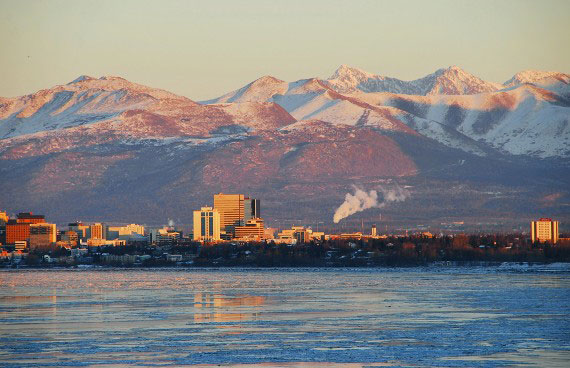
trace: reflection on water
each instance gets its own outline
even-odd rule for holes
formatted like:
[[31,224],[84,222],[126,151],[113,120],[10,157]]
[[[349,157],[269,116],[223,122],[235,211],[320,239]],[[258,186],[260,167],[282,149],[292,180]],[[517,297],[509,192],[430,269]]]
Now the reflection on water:
[[[249,320],[254,318],[262,308],[239,308],[242,307],[260,307],[264,305],[266,297],[262,296],[243,295],[229,296],[225,296],[221,294],[212,294],[199,292],[194,294],[194,308],[204,309],[204,312],[194,314],[194,322],[233,322]],[[238,311],[242,309],[248,311],[247,313],[233,313],[232,311]],[[215,326],[219,328],[224,326]]]
[[213,366],[224,364],[241,367],[326,367],[399,366],[566,366],[570,358],[570,267],[558,265],[556,269],[527,269],[523,270],[446,268],[374,270],[188,270],[0,271],[0,366],[82,365],[87,366]]

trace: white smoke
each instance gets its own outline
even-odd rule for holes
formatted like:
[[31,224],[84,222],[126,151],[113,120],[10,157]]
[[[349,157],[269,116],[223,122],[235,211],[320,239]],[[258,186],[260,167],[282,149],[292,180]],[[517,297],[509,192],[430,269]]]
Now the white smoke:
[[407,190],[396,185],[392,188],[386,188],[379,185],[378,190],[382,193],[382,197],[380,201],[378,199],[378,192],[375,190],[371,190],[367,192],[355,186],[353,187],[355,191],[354,194],[347,193],[345,197],[345,201],[338,207],[334,214],[333,219],[334,223],[337,223],[341,220],[349,216],[367,209],[374,208],[382,208],[388,203],[405,201],[410,195]]
[[172,219],[168,219],[168,227],[172,228],[173,226],[174,228],[174,224],[175,224],[173,220]]

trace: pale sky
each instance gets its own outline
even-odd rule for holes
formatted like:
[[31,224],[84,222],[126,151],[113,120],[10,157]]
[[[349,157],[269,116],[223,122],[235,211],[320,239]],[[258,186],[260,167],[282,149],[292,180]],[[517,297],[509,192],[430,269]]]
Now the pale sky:
[[312,77],[328,78],[340,64],[347,64],[374,73],[409,80],[421,77],[443,67],[456,65],[486,80],[502,83],[518,71],[530,69],[570,72],[570,0],[434,1],[360,1],[356,0],[216,1],[150,1],[136,0],[60,1],[0,0],[0,96],[9,97],[32,93],[40,89],[66,83],[83,74],[92,76],[117,75],[138,83],[164,89],[197,100],[213,98],[242,86],[266,74],[288,81]]

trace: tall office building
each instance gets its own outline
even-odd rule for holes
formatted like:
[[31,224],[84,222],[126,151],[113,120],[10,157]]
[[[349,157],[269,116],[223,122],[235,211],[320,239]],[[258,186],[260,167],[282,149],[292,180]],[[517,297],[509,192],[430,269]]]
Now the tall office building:
[[261,217],[260,210],[260,200],[246,197],[242,194],[226,194],[221,193],[214,195],[214,207],[220,214],[221,230],[235,237],[235,226],[244,226],[249,220],[259,218]]
[[100,223],[95,223],[90,226],[90,239],[106,239],[106,228],[104,224]]
[[248,221],[252,219],[261,218],[260,211],[260,200],[258,199],[254,199],[245,197],[244,202],[244,221],[242,225],[247,223]]
[[29,240],[29,245],[31,249],[36,248],[34,247],[48,246],[56,242],[57,230],[55,224],[41,223],[29,224],[30,233]]
[[549,218],[542,218],[537,221],[531,221],[531,238],[533,243],[538,240],[540,243],[549,242],[555,245],[558,241],[559,234],[558,229],[559,221],[553,221]]
[[193,211],[193,239],[196,241],[220,241],[220,236],[221,216],[219,212],[211,207],[202,207],[201,210]]
[[242,225],[245,221],[244,200],[245,198],[243,194],[224,194],[220,193],[215,195],[214,196],[214,207],[219,213],[221,230],[225,231],[232,234],[234,233],[235,226]]

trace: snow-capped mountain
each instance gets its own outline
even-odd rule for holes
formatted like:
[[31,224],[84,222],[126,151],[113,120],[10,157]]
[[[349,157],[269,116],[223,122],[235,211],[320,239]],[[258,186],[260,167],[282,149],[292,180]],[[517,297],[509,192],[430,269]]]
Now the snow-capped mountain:
[[570,88],[568,87],[570,83],[570,75],[568,74],[556,72],[550,72],[531,70],[527,70],[515,74],[512,78],[505,82],[505,87],[511,87],[523,84],[531,84],[558,94],[568,98],[570,98]]
[[[311,78],[288,82],[265,76],[217,99],[199,103],[170,92],[133,83],[118,77],[80,77],[73,81],[21,97],[0,98],[0,203],[5,209],[47,211],[62,219],[97,214],[108,219],[119,218],[145,222],[160,216],[178,216],[180,223],[189,223],[190,210],[210,202],[212,192],[243,192],[264,200],[264,217],[289,220],[303,213],[310,218],[326,218],[354,185],[372,189],[380,185],[409,185],[415,202],[382,209],[387,218],[438,218],[438,213],[457,216],[516,218],[513,213],[528,213],[528,208],[567,208],[570,183],[568,171],[570,153],[568,75],[519,73],[504,87],[482,81],[456,68],[443,69],[411,83],[378,76],[343,66],[328,80]],[[490,210],[487,203],[496,203],[499,197],[503,207]],[[562,204],[552,204],[547,198],[556,198]]]
[[234,106],[206,106],[196,103],[189,99],[166,91],[137,84],[118,77],[102,77],[97,79],[85,76],[81,76],[72,82],[17,98],[7,98],[0,100],[0,139],[11,138],[40,133],[53,132],[58,135],[65,134],[68,130],[84,126],[89,129],[96,128],[101,133],[118,134],[134,138],[165,137],[204,134],[223,125],[241,124],[250,128],[280,127],[295,120],[279,106],[270,102],[252,102],[241,104],[238,109]]
[[326,82],[330,87],[341,93],[369,92],[387,92],[400,94],[419,95],[437,95],[441,94],[454,95],[474,94],[495,91],[502,88],[502,85],[484,81],[478,78],[456,66],[452,66],[448,68],[439,70],[422,78],[411,81],[404,81],[397,79],[373,74],[354,68],[342,64]]
[[494,148],[504,153],[540,157],[570,157],[570,128],[568,121],[570,114],[570,105],[564,97],[532,85],[524,84],[491,93],[480,94],[475,96],[465,95],[449,96],[445,95],[415,96],[378,93],[360,94],[358,98],[372,105],[383,106],[391,106],[409,114],[401,116],[409,125],[422,134],[448,145],[459,147],[467,142],[457,139],[451,140],[447,136],[451,129],[455,135],[459,134],[472,140]]
[[318,119],[335,125],[370,126],[387,131],[405,131],[404,124],[423,135],[451,147],[484,156],[494,150],[508,154],[541,157],[570,157],[570,131],[567,123],[570,111],[568,75],[548,72],[520,72],[509,81],[506,87],[499,84],[486,82],[456,67],[441,69],[430,75],[410,82],[375,75],[342,64],[329,80],[307,79],[289,83],[273,78],[264,77],[222,97],[209,101],[215,103],[223,100],[276,102],[298,120]]

